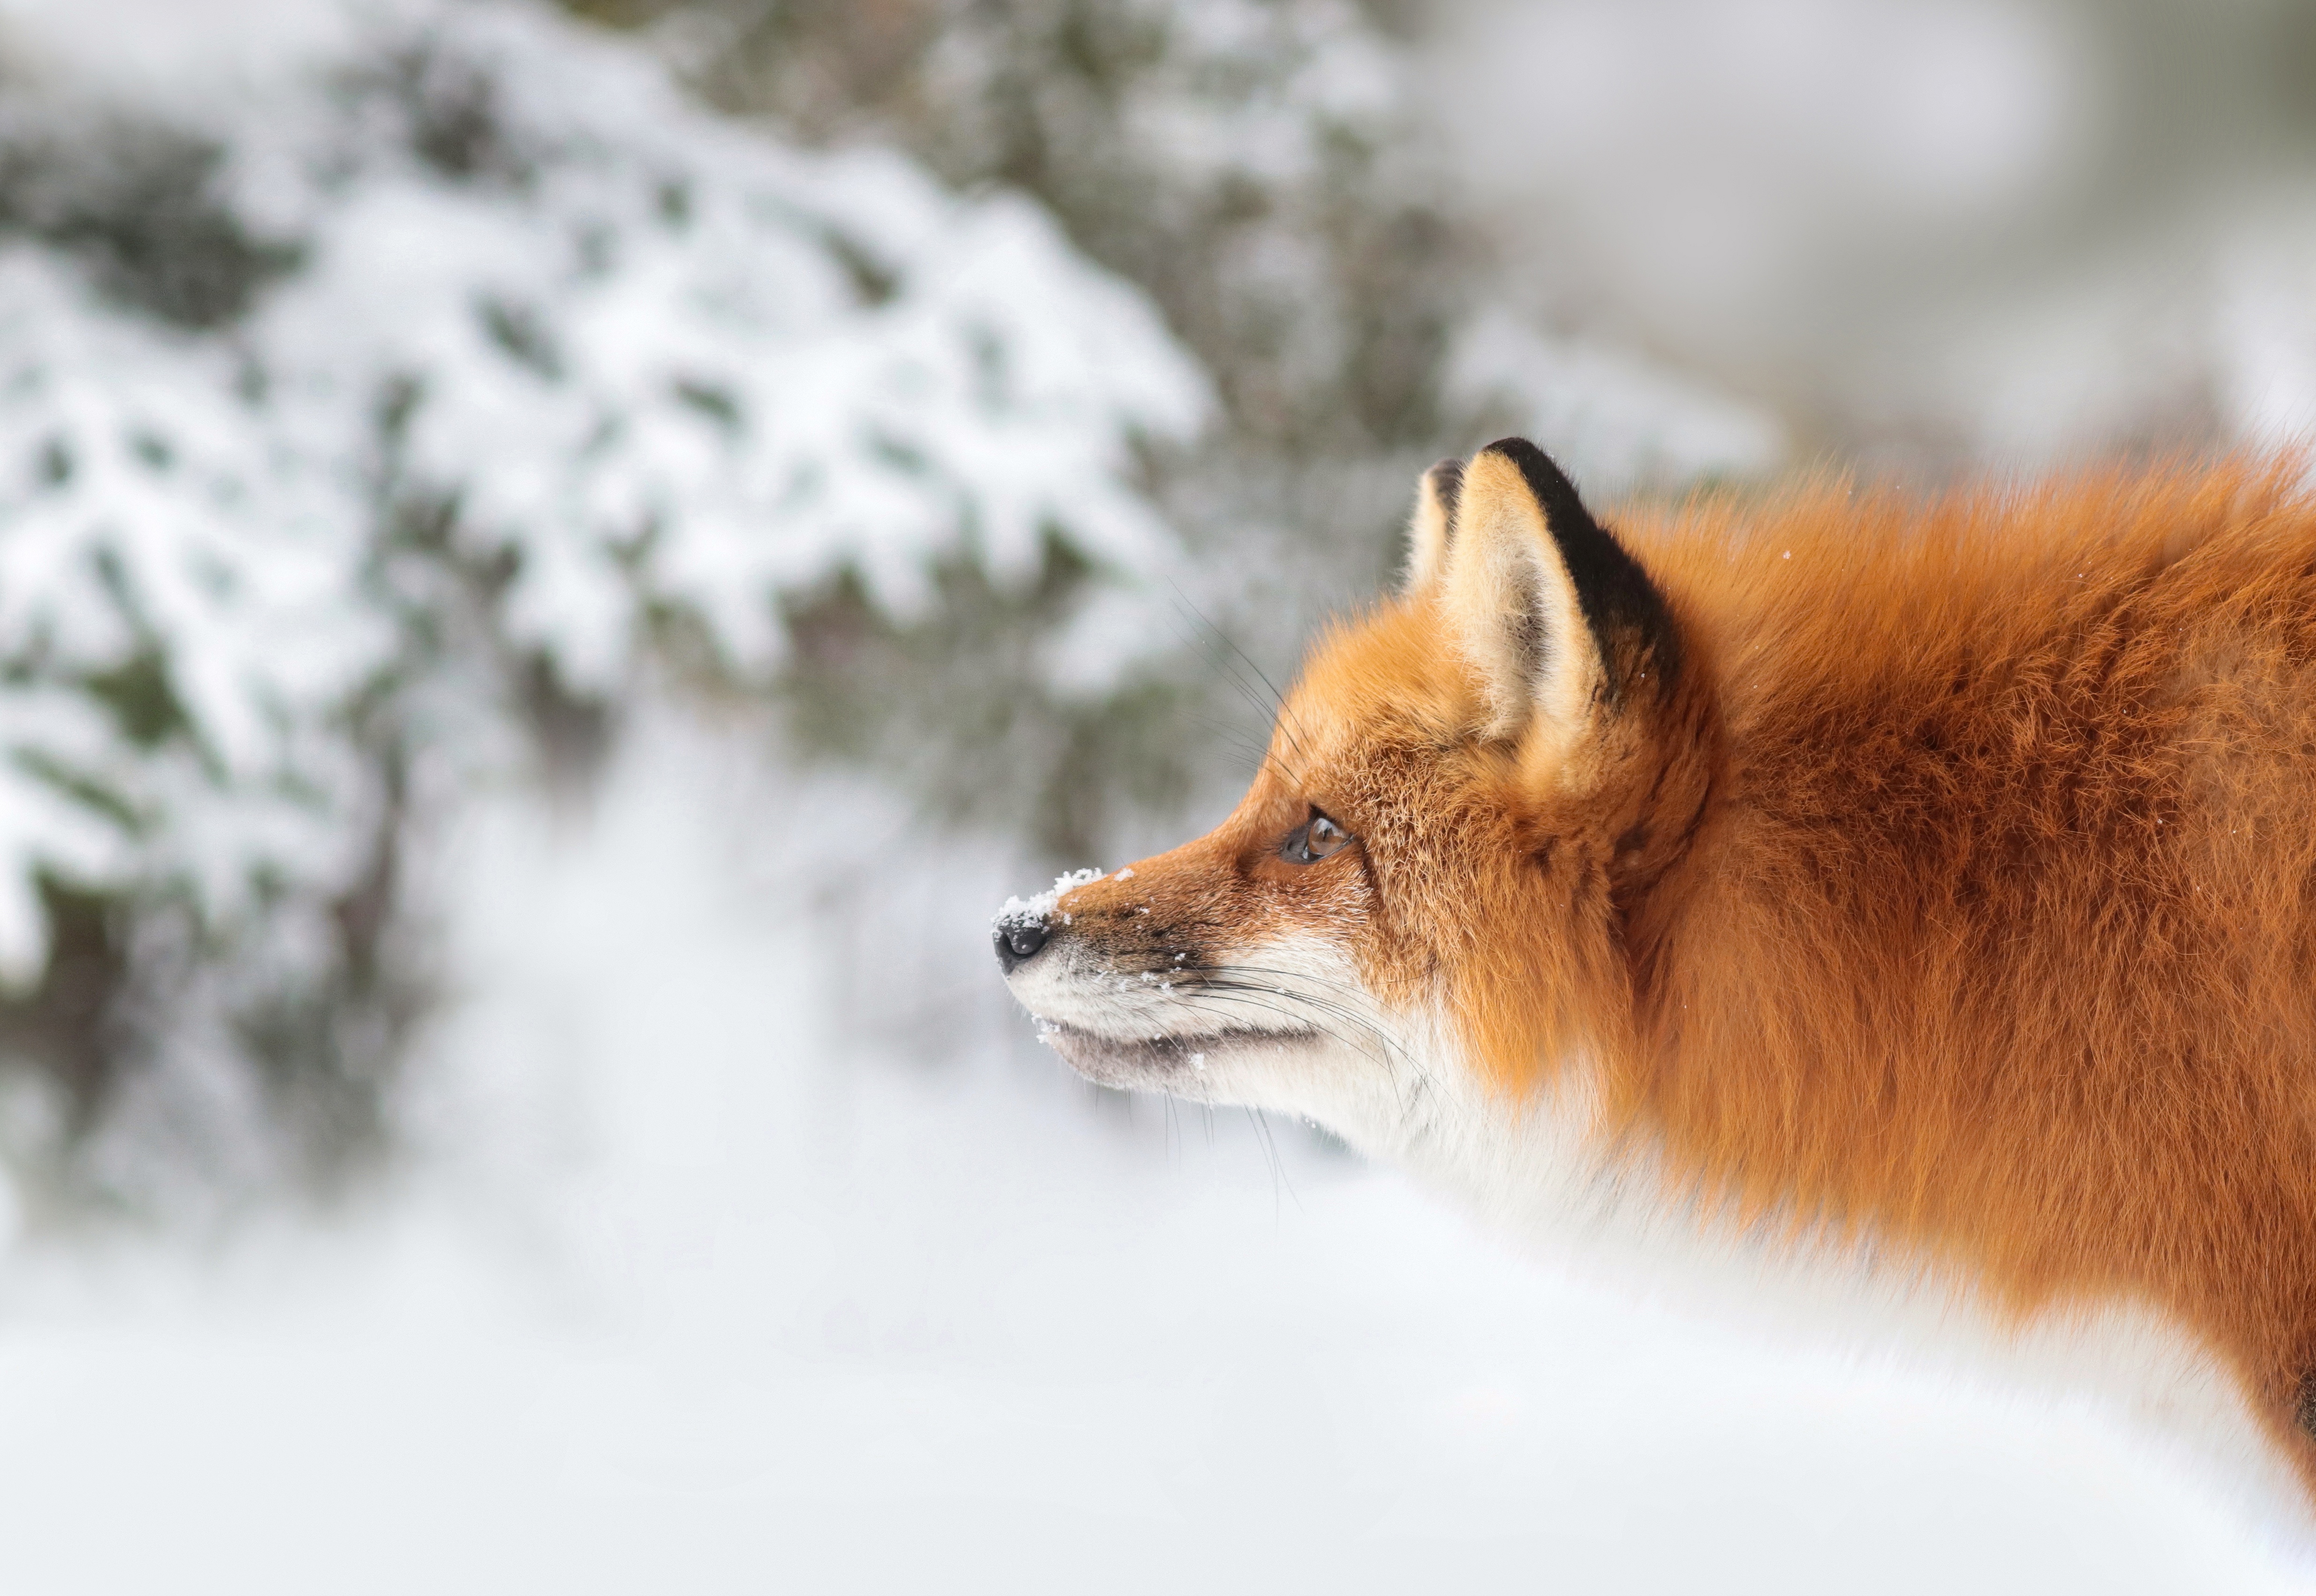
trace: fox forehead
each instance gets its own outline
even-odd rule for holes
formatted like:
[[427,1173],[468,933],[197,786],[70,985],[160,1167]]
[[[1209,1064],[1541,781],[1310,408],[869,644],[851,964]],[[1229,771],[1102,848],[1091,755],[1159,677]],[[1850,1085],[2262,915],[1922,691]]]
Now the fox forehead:
[[[1229,816],[1205,836],[1074,890],[1062,906],[1066,912],[1110,908],[1121,894],[1139,898],[1143,906],[1192,907],[1199,878],[1234,871],[1281,887],[1330,878],[1291,868],[1269,869],[1284,834],[1318,811],[1350,829],[1368,851],[1394,839],[1381,835],[1417,810],[1511,806],[1513,770],[1504,751],[1473,745],[1470,733],[1481,712],[1480,693],[1430,602],[1405,599],[1387,602],[1356,620],[1337,623],[1314,645],[1277,715],[1267,753],[1246,793]],[[1446,789],[1465,789],[1465,802],[1442,804]]]
[[1296,759],[1300,740],[1305,755],[1345,752],[1381,737],[1416,741],[1447,750],[1465,741],[1479,715],[1481,690],[1447,634],[1437,605],[1428,596],[1388,601],[1360,619],[1332,624],[1309,652],[1297,682],[1284,702],[1273,740],[1273,758]]

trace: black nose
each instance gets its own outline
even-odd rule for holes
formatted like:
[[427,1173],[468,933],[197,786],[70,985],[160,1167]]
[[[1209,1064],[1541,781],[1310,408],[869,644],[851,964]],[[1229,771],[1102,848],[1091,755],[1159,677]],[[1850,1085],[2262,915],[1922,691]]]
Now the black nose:
[[1048,941],[1048,930],[1043,922],[1025,922],[998,926],[993,932],[993,944],[997,957],[1004,972],[1009,974],[1020,964],[1035,956]]

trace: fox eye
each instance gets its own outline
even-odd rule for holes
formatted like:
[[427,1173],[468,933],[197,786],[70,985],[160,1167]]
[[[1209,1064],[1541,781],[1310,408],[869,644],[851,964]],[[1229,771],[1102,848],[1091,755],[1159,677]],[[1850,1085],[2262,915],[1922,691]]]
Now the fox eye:
[[1310,820],[1288,834],[1283,842],[1280,851],[1283,858],[1293,863],[1310,864],[1335,853],[1353,840],[1350,834],[1323,814],[1314,813]]

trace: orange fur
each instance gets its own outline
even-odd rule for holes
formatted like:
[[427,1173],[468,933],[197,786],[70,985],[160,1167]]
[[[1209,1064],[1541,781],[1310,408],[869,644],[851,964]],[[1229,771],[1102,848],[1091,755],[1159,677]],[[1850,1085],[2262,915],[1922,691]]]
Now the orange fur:
[[[1211,836],[1063,900],[1090,947],[1253,946],[1287,928],[1343,944],[1379,1003],[1445,1012],[1507,1111],[1566,1069],[1582,1069],[1607,1107],[1605,1137],[1691,1194],[1792,1235],[1834,1234],[1921,1257],[2013,1317],[2105,1301],[2151,1306],[2223,1360],[2313,1491],[2316,1451],[2297,1419],[2316,1360],[2316,512],[2293,460],[2098,472],[2032,488],[1982,487],[1930,499],[1824,481],[1761,504],[1717,497],[1619,521],[1617,538],[1654,580],[1679,639],[1679,673],[1611,700],[1596,691],[1583,736],[1500,735],[1502,695],[1446,637],[1457,623],[1434,581],[1325,637],[1282,711],[1269,760],[1241,807]],[[1356,850],[1301,869],[1277,858],[1279,835],[1315,807],[1357,836]]]
[[1919,507],[1893,494],[1818,487],[1757,518],[1713,505],[1630,532],[1709,659],[1721,701],[1718,795],[1691,851],[1624,924],[1638,1037],[1609,1074],[1622,1120],[1696,1178],[1768,1210],[1919,1245],[2020,1315],[2051,1304],[2120,1297],[2152,1303],[2230,1360],[2306,1471],[2310,1449],[2291,1425],[2316,1349],[2316,507],[2287,490],[2297,465],[2104,474],[2024,492],[1975,491]]

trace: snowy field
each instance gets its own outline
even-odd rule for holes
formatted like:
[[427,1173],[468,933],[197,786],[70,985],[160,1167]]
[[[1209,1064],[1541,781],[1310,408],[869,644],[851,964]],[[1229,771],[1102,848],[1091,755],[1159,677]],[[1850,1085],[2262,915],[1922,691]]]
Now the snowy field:
[[[335,989],[342,908],[363,904],[411,753],[416,914],[445,990],[391,1110],[395,1173],[325,1218],[283,1202],[218,1226],[167,1202],[170,1169],[121,1188],[157,1225],[51,1222],[46,1188],[0,1175],[0,1596],[589,1592],[2278,1592],[2304,1585],[2216,1487],[2121,1418],[1679,1315],[1528,1258],[1300,1127],[1097,1095],[1033,1044],[988,956],[988,913],[1044,873],[923,820],[906,720],[845,777],[800,775],[764,733],[799,655],[780,618],[828,605],[824,648],[929,620],[945,572],[1029,614],[1048,565],[1087,573],[970,682],[1007,711],[919,759],[978,797],[1124,710],[1135,684],[1205,682],[1166,641],[1207,600],[1268,620],[1252,652],[1286,658],[1292,609],[1366,568],[1348,528],[1374,514],[1358,472],[1275,526],[1265,506],[1324,478],[1283,448],[1151,498],[1146,446],[1223,436],[1298,357],[1209,371],[1149,290],[1098,265],[1058,211],[875,143],[827,150],[708,113],[626,36],[580,28],[542,0],[0,0],[0,991],[27,990],[51,952],[43,881],[66,879],[140,923],[120,958],[152,1035],[102,1150],[210,1150],[216,1193],[264,1188],[227,1133],[261,1125],[263,1062],[234,1052],[245,999]],[[1871,413],[1995,460],[2124,435],[2184,392],[2229,436],[2264,436],[2316,415],[2316,238],[2296,176],[2193,234],[2212,258],[2114,273],[2005,272],[1969,239],[2026,237],[2098,108],[2066,26],[1977,1],[1564,4],[1499,37],[1499,13],[1428,67],[1327,0],[1180,0],[1186,55],[1140,85],[1189,214],[1207,191],[1272,195],[1280,229],[1205,245],[1339,332],[1384,304],[1331,306],[1324,214],[1342,127],[1389,135],[1403,107],[1449,101],[1479,199],[1551,233],[1438,326],[1440,366],[1402,392],[1510,405],[1596,482],[1746,475],[1802,446],[1731,372],[1800,414]],[[600,791],[554,802],[522,784],[528,687],[550,678],[628,727]],[[1955,272],[1907,343],[1803,267]],[[712,726],[634,687],[681,673],[651,651],[674,622],[752,711]],[[1605,332],[1562,325],[1586,279],[1529,272],[1571,239],[1658,307]],[[23,1124],[69,1119],[0,1072],[0,1165],[39,1172]],[[931,720],[971,662],[948,655],[904,682]],[[218,966],[172,983],[187,903]],[[225,290],[179,268],[167,229],[207,241]],[[1199,96],[1252,63],[1241,102]]]
[[[636,736],[591,815],[554,814],[515,796],[481,807],[434,862],[452,909],[444,933],[468,981],[435,1039],[414,1130],[432,1154],[392,1197],[329,1226],[281,1227],[198,1263],[172,1250],[15,1256],[0,1318],[0,1592],[14,1593],[1060,1591],[2254,1592],[2297,1588],[2198,1481],[2119,1422],[1679,1321],[1516,1258],[1402,1182],[1282,1128],[1145,1105],[1098,1110],[1010,1018],[980,942],[1005,867],[938,846],[873,792],[799,783],[672,721]],[[855,1041],[864,1015],[945,1014],[954,1041],[937,1067]],[[862,992],[846,967],[882,971],[892,990]]]

